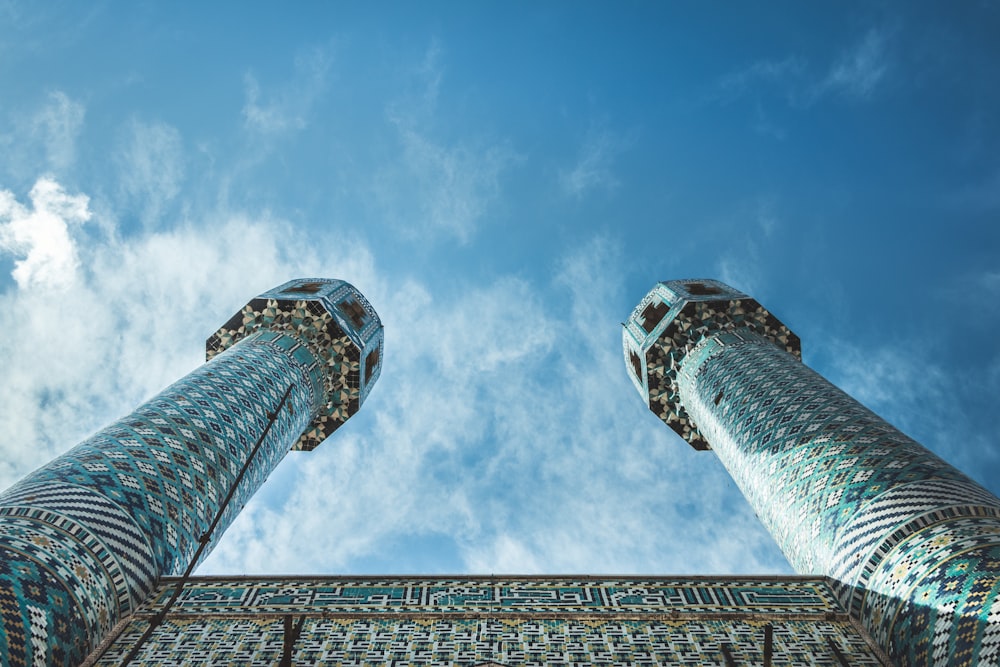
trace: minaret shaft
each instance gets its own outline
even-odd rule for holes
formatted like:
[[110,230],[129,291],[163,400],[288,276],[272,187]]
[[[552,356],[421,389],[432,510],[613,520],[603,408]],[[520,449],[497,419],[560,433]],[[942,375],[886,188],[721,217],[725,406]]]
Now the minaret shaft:
[[[890,533],[914,516],[955,506],[978,506],[978,513],[1000,513],[1000,504],[987,490],[893,427],[798,360],[755,333],[745,330],[733,333],[720,333],[704,339],[688,354],[678,373],[679,395],[688,412],[796,570],[805,573],[822,573],[852,584],[881,543],[875,525]],[[919,492],[925,485],[937,489],[933,495]],[[865,531],[851,530],[862,517]]]
[[[269,410],[276,407],[289,384],[293,389],[218,526],[219,536],[293,444],[313,416],[314,384],[305,370],[284,350],[300,343],[288,336],[266,334],[247,338],[136,409],[30,475],[0,495],[0,546],[5,578],[17,575],[9,571],[13,559],[29,569],[48,572],[52,577],[36,604],[27,603],[28,626],[37,634],[50,633],[60,623],[79,628],[80,649],[93,645],[119,620],[141,603],[160,577],[184,570],[248,455],[267,424]],[[65,605],[44,605],[42,598],[65,600]],[[68,621],[72,618],[83,618],[83,625]],[[8,634],[15,629],[4,619]],[[41,587],[36,581],[20,585]]]
[[893,427],[805,365],[798,359],[798,340],[749,297],[715,281],[674,281],[657,285],[633,312],[624,333],[626,366],[654,412],[697,449],[713,449],[794,568],[800,573],[830,576],[846,609],[864,624],[895,664],[948,666],[1000,663],[1000,499]]
[[[923,664],[934,657],[909,650],[927,643],[929,628],[938,637],[940,664],[954,664],[954,656],[961,653],[962,634],[983,635],[983,624],[993,605],[1000,607],[997,567],[1000,557],[1000,501],[975,482],[903,434],[776,345],[750,330],[711,334],[686,355],[677,374],[680,400],[797,572],[823,574],[836,580],[843,602],[893,655],[903,655],[910,664]],[[966,620],[969,627],[959,634],[952,617]]]
[[[0,494],[0,665],[79,665],[117,623],[143,603],[161,576],[184,572],[216,517],[220,517],[204,555],[290,449],[313,449],[357,411],[381,370],[382,326],[372,307],[356,289],[341,280],[296,280],[264,293],[238,312],[206,344],[211,360],[136,409]],[[237,485],[237,476],[248,459],[252,462]]]

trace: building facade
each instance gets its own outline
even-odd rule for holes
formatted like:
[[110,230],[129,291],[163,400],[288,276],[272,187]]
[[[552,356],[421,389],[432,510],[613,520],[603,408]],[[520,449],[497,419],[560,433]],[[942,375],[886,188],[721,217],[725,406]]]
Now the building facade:
[[[314,665],[404,665],[413,667],[598,665],[621,667],[688,666],[873,667],[884,664],[870,639],[841,605],[823,577],[464,577],[199,578],[188,580],[166,620],[144,644],[133,664],[235,665],[246,666]],[[177,580],[165,580],[146,604],[121,627],[95,664],[117,667],[142,635],[150,620],[171,596]]]
[[695,448],[714,450],[798,573],[827,576],[841,604],[866,628],[895,665],[997,665],[1000,657],[1000,500],[801,363],[799,338],[752,298],[714,280],[659,282],[641,302],[623,327],[624,354],[630,378],[653,412]]

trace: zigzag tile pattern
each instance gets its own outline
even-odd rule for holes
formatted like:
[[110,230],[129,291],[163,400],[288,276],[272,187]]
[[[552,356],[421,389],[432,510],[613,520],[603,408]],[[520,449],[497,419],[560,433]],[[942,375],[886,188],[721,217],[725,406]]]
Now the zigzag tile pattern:
[[[77,581],[64,581],[40,559],[27,556],[16,550],[0,547],[0,635],[4,640],[0,645],[0,664],[21,666],[78,664],[92,642],[85,620],[82,602],[73,596],[70,590],[79,585]],[[58,635],[60,641],[52,642],[53,635]],[[43,558],[47,555],[43,550],[41,554]]]
[[888,553],[867,584],[861,614],[879,623],[872,631],[877,640],[888,643],[895,654],[904,656],[907,664],[995,664],[1000,654],[1000,625],[997,614],[1000,604],[1000,536],[995,516],[953,519],[927,527],[908,536]]
[[[41,524],[56,527],[78,540],[101,562],[117,592],[119,610],[134,609],[147,595],[149,582],[156,579],[151,545],[146,535],[138,531],[135,520],[123,506],[112,502],[92,489],[78,486],[71,487],[55,482],[36,483],[29,478],[11,488],[3,497],[4,506],[0,506],[0,516],[18,516],[33,519]],[[56,512],[39,507],[56,507],[60,511]]]

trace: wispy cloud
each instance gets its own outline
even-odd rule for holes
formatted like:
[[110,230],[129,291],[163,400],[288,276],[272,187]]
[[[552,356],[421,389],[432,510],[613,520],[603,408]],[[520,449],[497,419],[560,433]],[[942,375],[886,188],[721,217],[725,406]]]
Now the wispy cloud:
[[294,74],[288,82],[268,90],[263,88],[254,73],[248,71],[244,76],[245,101],[242,112],[245,129],[263,135],[276,135],[304,129],[307,125],[314,102],[326,87],[326,78],[332,60],[327,49],[313,48],[299,54],[294,63]]
[[126,207],[137,211],[143,224],[148,227],[157,224],[170,203],[178,196],[184,178],[184,151],[180,134],[174,127],[162,122],[145,122],[134,120],[128,124],[116,158],[119,170],[118,179]]
[[438,236],[451,237],[463,244],[470,239],[501,191],[501,174],[521,159],[506,143],[481,139],[456,142],[437,137],[437,100],[443,76],[442,51],[437,42],[431,44],[413,75],[417,82],[416,91],[388,105],[386,113],[389,124],[397,133],[401,153],[376,174],[371,187],[380,215],[389,218],[406,237],[428,240]]
[[578,199],[596,190],[613,191],[620,185],[613,171],[614,162],[618,155],[628,148],[633,140],[618,135],[602,127],[592,126],[581,147],[578,158],[572,168],[560,171],[559,182],[564,192]]
[[832,65],[826,77],[814,87],[810,94],[817,98],[827,94],[834,94],[861,100],[871,97],[878,87],[884,80],[889,70],[889,65],[887,49],[888,35],[885,31],[871,28],[861,40],[843,52]]
[[478,225],[500,193],[500,175],[515,159],[513,152],[503,145],[446,145],[435,141],[419,129],[396,123],[402,147],[402,159],[399,164],[387,168],[379,174],[375,183],[375,190],[380,203],[386,208],[408,236],[425,238],[440,234],[465,242],[473,236]]
[[83,104],[71,99],[63,91],[54,91],[49,94],[48,103],[35,114],[32,120],[33,134],[43,143],[50,170],[60,172],[71,166],[75,160],[76,152],[76,142],[85,117],[85,108]]
[[785,130],[771,119],[762,103],[764,96],[775,96],[793,108],[807,108],[829,97],[859,101],[870,100],[884,84],[891,70],[890,44],[892,32],[886,29],[872,27],[860,39],[837,54],[829,65],[823,68],[799,55],[761,59],[722,77],[709,96],[713,101],[729,104],[747,96],[754,100],[756,119],[754,127],[758,132],[783,140],[786,136]]
[[776,86],[781,90],[791,92],[807,71],[807,62],[798,56],[788,56],[782,59],[765,59],[759,60],[744,68],[724,76],[718,84],[714,96],[718,101],[731,102],[749,93],[755,92],[761,85]]
[[764,285],[766,254],[774,242],[773,236],[781,227],[777,200],[772,196],[762,195],[739,209],[736,215],[736,222],[725,235],[731,242],[722,244],[715,266],[716,274],[720,280],[750,294],[760,295],[765,293]]
[[990,212],[1000,209],[1000,168],[984,179],[964,185],[943,197],[944,203],[948,207],[979,212]]
[[913,414],[909,408],[922,402],[939,403],[945,398],[944,377],[939,368],[914,355],[915,351],[906,349],[900,344],[873,349],[862,349],[842,341],[834,341],[832,345],[832,358],[838,385],[849,394],[875,411],[884,414],[894,413]]
[[54,90],[48,93],[40,105],[9,109],[7,119],[7,133],[0,124],[0,149],[5,154],[0,168],[16,181],[30,183],[41,173],[51,174],[58,177],[65,174],[74,167],[79,137],[84,125],[86,109],[84,104],[60,90]]

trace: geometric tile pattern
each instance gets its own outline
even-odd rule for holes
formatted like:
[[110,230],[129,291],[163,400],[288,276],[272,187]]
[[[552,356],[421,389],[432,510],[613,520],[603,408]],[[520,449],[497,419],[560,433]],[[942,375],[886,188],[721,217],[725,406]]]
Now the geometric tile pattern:
[[[190,580],[173,608],[177,613],[224,614],[260,611],[293,611],[300,608],[326,613],[378,613],[430,611],[437,613],[489,612],[503,610],[530,613],[663,613],[664,609],[681,610],[686,614],[791,613],[826,614],[845,611],[823,579],[699,578],[562,578],[540,577],[497,578],[471,577],[459,578],[400,577],[396,578],[263,578],[248,581],[205,577]],[[148,602],[154,606],[164,603],[174,590],[165,584]]]
[[[762,664],[766,623],[772,628],[772,666],[811,665],[882,665],[868,637],[850,620],[823,578],[785,580],[628,578],[615,579],[531,577],[509,578],[354,578],[235,580],[191,579],[162,626],[147,641],[135,664],[239,665],[275,665],[284,653],[284,616],[304,619],[301,633],[290,648],[293,664],[326,665],[571,665],[659,665]],[[116,666],[143,630],[146,622],[137,620],[127,625],[95,664]],[[152,614],[170,596],[168,581],[137,616]]]
[[1000,563],[1000,543],[996,518],[954,519],[928,527],[907,537],[890,551],[867,585],[869,589],[880,594],[864,596],[862,614],[881,622],[873,628],[883,642],[888,641],[894,653],[903,655],[907,664],[998,664],[1000,656]]
[[267,427],[286,390],[291,390],[215,529],[203,557],[280,460],[306,432],[313,446],[358,408],[381,370],[381,324],[366,300],[343,281],[291,281],[253,301],[263,306],[250,313],[245,310],[209,340],[209,361],[135,410],[0,494],[0,661],[4,664],[79,664],[117,622],[140,607],[162,575],[178,573],[188,565],[252,449]]
[[206,341],[206,352],[208,360],[250,334],[261,329],[292,334],[309,347],[315,360],[310,372],[317,371],[322,379],[322,386],[316,393],[317,402],[314,420],[292,448],[296,450],[311,450],[321,443],[358,410],[370,391],[382,368],[383,327],[378,316],[366,298],[355,288],[345,281],[329,279],[296,279],[266,292],[249,302]]
[[[705,437],[797,572],[829,575],[846,610],[862,621],[896,665],[953,665],[996,664],[1000,642],[1000,500],[801,363],[781,342],[751,326],[718,326],[717,319],[731,301],[709,308],[715,317],[704,326],[689,326],[675,375],[676,394],[672,399],[683,405],[690,427]],[[675,346],[675,339],[651,336],[637,343],[638,348]],[[649,353],[653,359],[671,354],[661,351]]]
[[639,304],[623,327],[623,348],[630,379],[656,415],[697,450],[711,449],[711,444],[699,431],[678,395],[677,374],[681,364],[694,345],[709,332],[748,328],[771,340],[797,358],[801,358],[800,339],[755,300],[721,282],[705,279],[696,281],[682,280],[658,283]]

